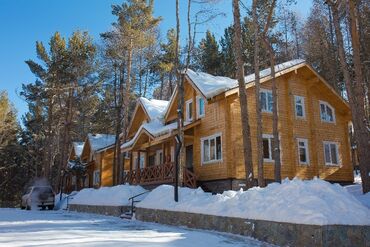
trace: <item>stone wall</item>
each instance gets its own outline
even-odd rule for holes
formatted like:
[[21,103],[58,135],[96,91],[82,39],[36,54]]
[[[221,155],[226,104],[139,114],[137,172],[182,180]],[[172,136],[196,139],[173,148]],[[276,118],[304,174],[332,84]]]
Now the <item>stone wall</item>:
[[129,211],[130,210],[130,206],[110,206],[86,205],[74,204],[70,204],[69,207],[69,211],[73,211],[98,214],[104,215],[115,216],[119,217],[120,216],[124,213]]
[[200,214],[150,209],[136,208],[136,219],[143,221],[154,222],[164,224],[179,226],[185,226],[192,228],[211,230],[249,236],[262,241],[281,246],[365,246],[370,246],[370,226],[326,225],[328,226],[310,225],[276,222],[261,220],[251,220],[239,218],[216,216]]

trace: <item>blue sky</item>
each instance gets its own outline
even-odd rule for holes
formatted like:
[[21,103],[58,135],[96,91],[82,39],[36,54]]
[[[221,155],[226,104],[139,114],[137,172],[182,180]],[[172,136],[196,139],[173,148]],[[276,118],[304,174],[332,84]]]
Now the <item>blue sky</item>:
[[[95,42],[99,43],[99,34],[109,29],[111,24],[114,20],[114,16],[111,15],[111,4],[121,4],[124,0],[31,0],[0,0],[0,90],[7,90],[10,99],[18,110],[18,117],[27,111],[26,103],[18,96],[22,83],[30,83],[35,81],[35,78],[28,68],[24,61],[28,59],[33,59],[37,60],[35,54],[35,41],[42,41],[46,44],[54,32],[59,31],[64,37],[69,36],[73,31],[78,30],[88,31],[93,38]],[[227,17],[220,17],[205,26],[199,27],[199,31],[203,32],[208,29],[215,33],[218,38],[223,34],[223,29],[232,23],[232,19],[231,0],[222,0],[214,7],[225,13]],[[160,26],[161,31],[164,36],[168,29],[175,26],[175,0],[155,0],[155,16],[162,16],[163,20]],[[311,6],[311,0],[298,0],[298,4],[294,8],[304,17],[307,15]],[[185,37],[186,13],[186,0],[180,0],[181,23],[183,30],[181,35],[184,40]],[[200,32],[199,37],[204,36]]]

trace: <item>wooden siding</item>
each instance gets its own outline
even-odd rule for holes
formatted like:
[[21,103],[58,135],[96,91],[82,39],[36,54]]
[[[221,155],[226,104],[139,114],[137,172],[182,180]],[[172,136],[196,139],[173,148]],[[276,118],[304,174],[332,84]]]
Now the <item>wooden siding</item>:
[[138,130],[143,122],[149,120],[141,104],[138,103],[138,104],[135,115],[134,116],[130,124],[130,126],[128,132],[128,138],[132,138]]

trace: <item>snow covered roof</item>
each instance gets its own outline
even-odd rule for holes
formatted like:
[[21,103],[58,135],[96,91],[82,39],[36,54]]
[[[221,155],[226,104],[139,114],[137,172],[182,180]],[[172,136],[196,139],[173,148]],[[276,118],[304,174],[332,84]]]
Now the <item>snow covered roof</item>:
[[[227,77],[218,76],[214,76],[203,72],[196,72],[188,68],[186,74],[189,78],[207,99],[211,98],[221,93],[225,92],[238,86],[238,82],[236,79],[232,79]],[[295,59],[275,66],[275,72],[277,73],[302,63],[305,63],[305,61],[301,59]],[[265,77],[270,76],[271,72],[270,68],[260,71],[260,79]],[[246,83],[252,83],[255,79],[255,73],[245,76]]]
[[79,157],[81,156],[84,144],[84,142],[73,142],[73,146],[76,156]]
[[90,143],[91,147],[91,148],[93,152],[104,148],[113,145],[115,142],[115,135],[103,134],[88,134],[88,139]]
[[158,137],[169,133],[173,130],[177,128],[177,122],[165,125],[163,122],[158,119],[152,121],[147,123],[143,123],[138,130],[133,138],[129,141],[121,145],[121,148],[126,148],[132,146],[136,141],[139,137],[143,131],[147,131],[152,137]]
[[151,120],[157,119],[162,117],[168,105],[169,101],[160,100],[152,99],[150,100],[146,98],[140,96],[139,101],[142,104],[150,119]]

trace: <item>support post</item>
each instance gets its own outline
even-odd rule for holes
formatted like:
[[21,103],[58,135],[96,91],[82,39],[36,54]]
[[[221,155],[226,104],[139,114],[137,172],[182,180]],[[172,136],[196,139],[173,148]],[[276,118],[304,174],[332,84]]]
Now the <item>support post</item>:
[[176,142],[176,146],[175,163],[175,182],[174,199],[177,203],[178,201],[178,190],[179,172],[179,158],[180,152],[182,145],[181,139],[179,135],[178,134],[175,136]]

